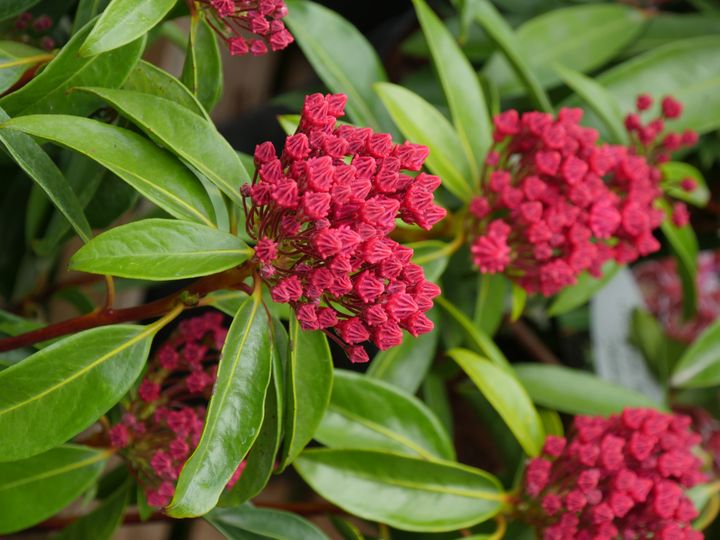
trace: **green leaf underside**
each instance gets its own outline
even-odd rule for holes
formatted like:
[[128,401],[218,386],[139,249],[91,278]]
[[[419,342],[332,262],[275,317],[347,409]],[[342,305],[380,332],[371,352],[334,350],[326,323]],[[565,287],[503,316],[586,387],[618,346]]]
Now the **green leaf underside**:
[[305,481],[322,496],[352,514],[370,520],[382,522],[402,530],[436,532],[453,530],[470,526],[490,518],[501,509],[503,496],[501,485],[492,475],[470,467],[449,463],[434,462],[383,452],[352,450],[308,450],[295,461],[295,467]]
[[429,460],[438,459],[453,460],[455,456],[452,444],[439,421],[425,405],[412,395],[405,393],[386,383],[344,370],[335,370],[332,395],[328,409],[315,435],[316,440],[332,448],[345,448],[387,451],[407,454]]
[[70,268],[87,272],[137,279],[160,280],[171,280],[208,275],[239,265],[251,256],[253,250],[236,236],[195,223],[176,220],[154,218],[139,221],[113,228],[98,236],[75,253],[70,262]]
[[68,445],[55,448],[44,453],[19,461],[0,463],[0,506],[3,510],[0,514],[0,534],[7,534],[27,528],[50,517],[76,499],[100,474],[109,453],[85,447]]
[[257,437],[263,421],[265,397],[271,374],[271,349],[269,324],[261,302],[261,294],[253,294],[239,309],[228,332],[219,365],[217,379],[209,405],[206,421],[199,444],[182,469],[174,497],[167,511],[174,517],[189,517],[205,514],[215,506],[225,486]]
[[146,197],[175,217],[199,222],[212,227],[214,215],[211,203],[205,191],[193,174],[171,155],[135,132],[91,119],[64,115],[31,115],[17,118],[3,124],[9,128],[19,130],[70,148],[85,155],[101,164],[120,177]]

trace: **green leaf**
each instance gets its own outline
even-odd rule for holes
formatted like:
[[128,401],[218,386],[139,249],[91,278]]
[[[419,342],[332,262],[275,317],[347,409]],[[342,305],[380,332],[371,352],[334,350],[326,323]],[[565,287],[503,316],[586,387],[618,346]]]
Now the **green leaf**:
[[2,94],[18,82],[26,71],[34,67],[44,59],[48,53],[39,49],[20,43],[12,41],[0,41],[0,94]]
[[425,164],[430,171],[441,177],[444,187],[463,201],[469,201],[472,195],[471,187],[473,180],[470,165],[463,151],[459,137],[450,123],[439,111],[421,97],[404,87],[388,83],[377,83],[374,87],[399,129],[408,140],[427,146],[431,150]]
[[204,518],[209,522],[229,540],[329,540],[327,536],[315,525],[295,514],[288,512],[274,509],[256,508],[249,505],[245,505],[235,508],[215,509]]
[[452,444],[439,421],[420,400],[386,383],[344,370],[335,370],[331,400],[326,413],[315,434],[315,439],[327,446],[333,448],[377,450],[406,454],[430,460],[455,460]]
[[205,514],[215,506],[224,488],[258,436],[264,416],[264,404],[271,373],[271,339],[267,316],[262,306],[260,290],[258,289],[239,309],[230,327],[220,359],[217,378],[209,405],[204,428],[199,444],[184,466],[179,477],[174,497],[167,511],[172,517],[190,517]]
[[496,332],[501,323],[505,308],[505,298],[507,291],[508,280],[501,274],[478,274],[478,290],[473,320],[474,326],[478,328],[489,337],[493,336]]
[[68,440],[89,426],[118,402],[136,380],[145,363],[153,335],[159,327],[155,324],[150,326],[116,325],[90,329],[67,337],[48,346],[17,364],[0,373],[0,386],[4,389],[0,397],[0,430],[3,434],[3,444],[0,448],[0,462],[32,456]]
[[462,349],[453,349],[446,353],[457,362],[501,417],[529,456],[535,456],[539,454],[544,443],[545,434],[541,419],[524,388],[516,378],[509,372],[494,365],[489,361],[469,351]]
[[121,86],[139,59],[144,50],[145,40],[141,38],[118,49],[90,58],[79,57],[80,46],[90,31],[94,23],[90,22],[71,38],[55,58],[36,76],[20,89],[0,99],[0,106],[12,117],[23,115],[40,113],[69,114],[84,116],[93,112],[103,104],[96,96],[69,91],[75,87],[86,85],[97,85],[111,88]]
[[683,293],[682,297],[683,315],[686,319],[694,316],[697,308],[697,265],[698,243],[695,233],[690,225],[678,227],[672,223],[670,208],[665,203],[666,217],[661,226],[662,231],[669,243],[676,261],[677,270],[682,282]]
[[675,41],[702,36],[716,35],[720,24],[720,13],[698,13],[694,12],[684,13],[654,12],[648,20],[644,30],[625,52],[626,54],[633,55],[651,50]]
[[501,485],[493,476],[481,470],[456,464],[427,461],[410,457],[373,451],[324,449],[306,451],[295,461],[295,468],[307,483],[322,496],[353,515],[387,524],[402,530],[434,532],[454,530],[471,526],[490,518],[501,510],[504,496]]
[[[524,58],[520,43],[512,29],[489,0],[480,0],[475,2],[475,13],[476,19],[502,52],[510,64],[516,76],[527,89],[532,100],[539,109],[546,112],[552,112],[553,108],[537,76],[527,64]],[[486,73],[487,79],[493,79]]]
[[527,300],[527,291],[523,288],[515,283],[512,284],[511,307],[511,311],[510,320],[513,322],[518,320],[522,315],[524,311]]
[[7,534],[25,529],[50,517],[71,503],[98,478],[110,453],[81,446],[68,445],[58,447],[41,454],[18,461],[0,463],[0,506],[3,510],[0,514],[0,534]]
[[286,135],[293,135],[296,131],[300,121],[300,115],[288,114],[278,115],[277,118],[278,122]]
[[[717,129],[720,125],[720,79],[717,75],[720,70],[720,38],[716,36],[682,40],[657,48],[617,66],[599,76],[596,81],[603,86],[616,98],[622,111],[626,113],[634,110],[634,103],[638,93],[649,90],[657,99],[670,94],[684,104],[683,113],[680,118],[669,123],[669,127],[674,131],[681,131],[687,128],[703,133]],[[651,110],[650,116],[657,110]]]
[[437,316],[432,311],[429,315],[437,327],[433,331],[416,337],[406,333],[400,345],[380,352],[374,357],[367,372],[367,376],[389,383],[411,394],[416,392],[429,369],[436,354],[439,332],[437,325]]
[[249,178],[238,156],[229,144],[218,132],[213,124],[182,106],[164,98],[132,91],[102,88],[84,88],[83,91],[100,97],[115,107],[154,140],[192,165],[233,200],[242,203],[239,189],[242,184],[249,182]]
[[453,36],[423,0],[413,0],[416,12],[431,52],[450,110],[454,124],[470,166],[472,177],[478,178],[483,165],[486,153],[492,143],[492,126],[483,92],[475,71],[456,43]]
[[245,460],[246,464],[242,474],[229,493],[224,494],[220,500],[220,506],[237,506],[255,497],[265,488],[271,476],[276,464],[276,456],[280,446],[282,431],[282,416],[284,408],[285,372],[287,361],[288,335],[283,325],[278,320],[273,320],[273,346],[271,350],[272,358],[272,379],[269,385],[264,406],[265,412],[259,434]]
[[287,0],[289,13],[285,20],[289,28],[306,56],[319,76],[330,90],[335,93],[345,93],[348,97],[347,111],[349,116],[356,124],[371,127],[376,130],[393,133],[392,124],[384,108],[372,91],[372,85],[377,82],[386,81],[387,77],[380,61],[372,47],[365,38],[354,26],[334,12],[313,2],[294,0]]
[[451,438],[454,430],[452,408],[450,402],[445,380],[437,369],[432,369],[425,377],[422,382],[421,393],[422,398],[428,407],[437,417]]
[[[49,156],[31,137],[25,134],[3,129],[4,124],[0,124],[0,145],[15,161],[30,178],[41,188],[56,207],[67,219],[81,238],[86,242],[90,240],[92,236],[90,226],[84,214],[83,209],[75,194],[68,185],[63,175]],[[5,122],[10,119],[0,107],[0,121]]]
[[284,470],[289,463],[293,462],[313,436],[323,417],[328,406],[331,394],[333,379],[333,363],[325,334],[319,331],[302,331],[294,315],[290,318],[289,335],[289,349],[286,386],[287,393],[284,420],[284,442],[280,470]]
[[437,282],[445,271],[449,261],[451,244],[437,240],[425,240],[407,244],[406,247],[412,248],[414,253],[412,262],[423,267],[426,279],[430,281]]
[[[634,40],[645,25],[645,18],[640,10],[619,4],[590,4],[553,9],[526,22],[516,29],[515,34],[519,54],[544,88],[553,87],[561,83],[554,69],[554,64],[560,64],[582,73],[590,72],[616,57],[628,44]],[[497,85],[501,94],[505,96],[516,95],[523,93],[523,84],[515,75],[511,66],[499,53],[495,53],[489,61],[484,74]]]
[[150,2],[146,0],[112,0],[101,16],[80,48],[80,55],[85,57],[94,56],[104,52],[116,49],[144,35],[160,22],[175,4],[177,0],[154,0]]
[[59,534],[53,537],[54,540],[111,540],[115,532],[122,522],[124,511],[128,503],[132,482],[126,481],[96,508],[91,512],[73,522]]
[[607,261],[602,268],[602,277],[596,279],[584,271],[577,279],[577,283],[564,289],[558,294],[554,298],[548,310],[548,315],[553,316],[557,316],[568,312],[585,304],[614,277],[621,267],[613,261]]
[[221,57],[214,31],[202,17],[192,17],[187,50],[181,78],[186,87],[193,93],[208,112],[212,110],[222,95],[223,83],[223,74]]
[[176,218],[195,221],[214,227],[214,213],[211,202],[199,181],[173,156],[155,145],[142,136],[132,131],[92,119],[63,115],[28,115],[8,121],[3,126],[63,145],[96,161],[114,173],[155,204]]
[[642,407],[659,408],[659,405],[643,394],[601,379],[590,373],[561,366],[530,364],[515,364],[514,368],[517,376],[535,403],[558,411],[571,414],[606,415],[617,413],[628,407]]
[[622,121],[623,115],[619,105],[615,98],[601,85],[591,78],[578,72],[559,65],[555,65],[555,70],[566,85],[574,91],[604,123],[611,136],[611,143],[628,145],[628,134]]
[[[672,197],[700,207],[706,206],[710,198],[710,193],[703,175],[698,169],[686,163],[680,162],[666,162],[659,165],[662,172],[662,186],[665,193]],[[695,189],[691,191],[686,191],[680,186],[680,182],[687,177],[695,181],[696,185]]]
[[461,327],[465,335],[465,342],[471,349],[480,354],[484,355],[489,359],[497,366],[508,371],[512,369],[506,357],[489,336],[478,327],[460,310],[441,296],[435,299],[435,302],[443,308]]
[[113,228],[99,235],[75,253],[70,261],[70,268],[90,273],[105,274],[136,279],[145,279],[158,281],[180,279],[211,274],[239,265],[251,256],[253,252],[241,239],[228,233],[192,222],[156,218],[138,221]]
[[209,120],[211,120],[202,105],[183,83],[165,71],[146,61],[140,60],[134,68],[123,85],[123,89],[154,95],[172,101]]
[[29,9],[41,0],[4,0],[0,5],[0,22],[14,17]]
[[647,310],[637,308],[632,311],[630,333],[630,340],[642,353],[646,363],[651,369],[659,382],[664,385],[667,381],[671,367],[670,362],[671,346],[660,323]]
[[78,3],[73,20],[71,35],[73,35],[77,32],[90,21],[96,17],[106,7],[110,0],[79,0]]
[[695,388],[715,386],[720,382],[720,320],[705,329],[690,347],[684,353],[673,372],[671,381],[674,386],[686,388]]

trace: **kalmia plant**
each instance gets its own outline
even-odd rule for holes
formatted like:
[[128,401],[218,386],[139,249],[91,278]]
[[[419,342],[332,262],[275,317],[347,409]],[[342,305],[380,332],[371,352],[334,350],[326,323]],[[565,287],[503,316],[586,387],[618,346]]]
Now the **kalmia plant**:
[[[717,174],[720,116],[718,9],[698,0],[680,8],[671,2],[558,3],[414,0],[398,18],[372,6],[373,23],[402,30],[382,33],[390,74],[365,36],[339,14],[308,0],[5,0],[0,3],[0,413],[0,535],[61,529],[57,538],[111,538],[124,521],[173,522],[173,536],[185,534],[179,518],[203,518],[229,539],[395,539],[694,540],[718,536],[720,438],[720,327],[718,311],[717,202],[704,176]],[[223,90],[223,71],[282,56],[281,69],[299,62],[301,51],[320,81],[278,97],[294,113],[277,117],[286,137],[257,136],[248,148],[235,149],[213,122]],[[184,61],[179,79],[145,58],[157,39],[179,49]]]

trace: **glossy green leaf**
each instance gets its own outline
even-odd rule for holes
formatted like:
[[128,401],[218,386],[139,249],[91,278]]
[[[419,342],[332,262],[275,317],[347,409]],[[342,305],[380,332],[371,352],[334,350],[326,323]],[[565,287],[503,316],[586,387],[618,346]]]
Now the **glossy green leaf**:
[[456,361],[498,413],[515,436],[525,451],[530,456],[535,456],[540,453],[545,439],[545,432],[539,415],[522,385],[511,373],[494,365],[489,361],[468,350],[460,349],[453,349],[447,353]]
[[125,509],[129,500],[130,488],[133,484],[129,481],[125,481],[118,489],[104,500],[97,508],[73,522],[54,537],[54,540],[111,540],[122,522]]
[[0,107],[0,110],[0,137],[0,146],[44,192],[53,203],[58,210],[60,210],[78,234],[85,242],[89,241],[92,235],[89,224],[84,214],[83,209],[74,192],[69,187],[62,173],[43,149],[30,136],[3,128],[9,118]]
[[558,411],[571,414],[606,415],[617,413],[627,407],[642,407],[659,408],[659,405],[643,394],[601,379],[590,373],[561,366],[533,364],[515,364],[514,368],[517,376],[535,403]]
[[446,268],[449,261],[451,244],[437,240],[425,240],[407,244],[406,246],[412,249],[414,253],[412,262],[423,267],[426,279],[430,281],[436,282],[440,279]]
[[161,208],[177,218],[195,221],[214,227],[214,213],[211,202],[201,184],[177,159],[142,136],[129,130],[95,120],[65,115],[28,115],[6,122],[4,126],[65,146],[83,154],[107,168]]
[[342,540],[366,540],[365,538],[356,525],[348,520],[336,515],[330,515],[329,518],[335,529],[342,538]]
[[222,95],[223,83],[223,73],[221,57],[214,31],[203,17],[192,17],[189,38],[181,79],[185,85],[193,93],[208,112],[212,110]]
[[422,382],[421,391],[421,396],[424,402],[440,421],[446,431],[452,439],[454,429],[454,425],[452,411],[445,379],[436,369],[432,369],[425,377]]
[[[478,22],[497,45],[511,66],[515,74],[525,87],[534,103],[541,111],[552,112],[553,108],[537,76],[525,60],[521,46],[517,36],[509,25],[489,0],[480,0],[475,2],[475,17]],[[493,78],[488,75],[489,80]]]
[[[554,9],[529,20],[516,29],[515,34],[519,53],[543,87],[553,87],[561,82],[553,67],[556,63],[582,73],[587,73],[603,65],[618,55],[643,30],[645,18],[641,11],[632,7],[618,4],[590,4]],[[498,52],[491,57],[484,74],[496,83],[502,96],[522,94],[523,84],[515,75],[511,66]]]
[[416,337],[406,333],[400,345],[380,352],[373,358],[367,372],[367,376],[389,383],[411,394],[416,392],[429,369],[436,354],[439,332],[436,313],[430,312],[429,316],[436,326],[433,331]]
[[720,321],[716,321],[713,325],[706,328],[689,348],[684,353],[673,372],[671,381],[674,386],[689,388],[716,386],[720,381]]
[[286,135],[293,135],[296,131],[300,121],[300,115],[288,114],[278,115],[277,118],[278,122]]
[[379,83],[374,86],[376,91],[387,108],[396,124],[405,137],[415,143],[427,146],[431,151],[425,163],[430,171],[442,178],[442,185],[461,200],[468,201],[472,195],[471,187],[473,180],[470,165],[464,153],[462,143],[450,122],[435,108],[421,97],[404,87],[388,83]]
[[228,332],[219,363],[217,378],[209,405],[204,428],[199,444],[184,466],[179,477],[174,497],[167,510],[172,517],[189,517],[205,514],[215,506],[224,488],[258,436],[263,421],[265,397],[271,374],[271,338],[267,315],[262,306],[261,297],[258,289],[239,309]]
[[595,278],[584,272],[578,276],[576,284],[567,287],[555,296],[548,310],[548,314],[552,316],[557,316],[568,312],[587,303],[590,299],[612,279],[621,267],[613,261],[608,261],[603,265],[601,278]]
[[112,0],[100,17],[81,47],[79,52],[83,56],[92,56],[118,48],[144,35],[160,22],[175,4],[177,0]]
[[345,93],[348,97],[347,110],[349,116],[356,124],[371,127],[376,130],[393,133],[392,124],[382,104],[372,90],[372,85],[377,82],[386,81],[387,77],[378,56],[366,39],[354,26],[334,12],[314,2],[294,0],[287,0],[289,13],[285,20],[290,30],[313,67],[328,88],[335,93]]
[[239,265],[252,255],[252,249],[236,236],[195,223],[176,220],[154,218],[138,221],[113,228],[99,235],[75,253],[70,261],[70,268],[90,273],[105,274],[122,277],[163,281],[208,275]]
[[[686,163],[680,162],[666,162],[659,165],[662,172],[662,186],[664,191],[673,198],[681,200],[700,207],[706,206],[710,198],[710,192],[704,177],[702,173],[695,167]],[[696,187],[691,191],[686,191],[680,186],[680,182],[687,177],[695,181]]]
[[76,33],[89,22],[93,19],[106,7],[110,0],[79,0],[77,4],[77,8],[74,15],[71,36]]
[[661,225],[662,231],[669,243],[677,263],[676,267],[682,283],[683,292],[682,296],[683,316],[687,318],[694,316],[697,308],[697,267],[698,241],[693,229],[689,224],[682,227],[678,227],[672,223],[671,216],[672,211],[666,206],[666,218]]
[[124,89],[154,95],[174,102],[209,120],[208,114],[197,99],[184,84],[164,70],[144,60],[140,60],[129,75],[123,86]]
[[309,521],[293,513],[279,510],[253,507],[248,505],[233,508],[215,509],[204,518],[209,522],[229,540],[329,540],[327,536],[316,526]]
[[524,311],[527,300],[527,291],[522,287],[514,283],[513,282],[511,292],[511,309],[510,320],[513,322],[518,320],[522,315]]
[[456,43],[453,36],[423,0],[413,0],[416,12],[432,55],[434,63],[448,103],[454,124],[468,160],[473,178],[478,178],[485,159],[485,155],[492,143],[492,126],[483,92],[475,71]]
[[315,434],[315,439],[327,446],[333,448],[378,450],[406,454],[430,460],[442,459],[453,460],[455,456],[452,444],[439,421],[425,405],[415,397],[381,381],[348,371],[335,369],[332,394],[327,411]]
[[497,366],[506,370],[511,370],[510,364],[505,356],[489,336],[478,327],[460,310],[441,296],[434,300],[439,305],[456,321],[463,331],[465,335],[465,342],[469,348],[476,352],[485,356],[489,359]]
[[6,91],[19,81],[25,72],[35,66],[47,56],[47,52],[15,41],[0,41],[0,95]]
[[508,282],[506,278],[500,274],[480,274],[478,277],[477,297],[473,319],[474,326],[478,328],[489,337],[493,336],[497,331],[501,323],[505,308],[505,299],[508,287]]
[[102,101],[95,96],[69,91],[75,87],[86,85],[98,85],[112,88],[122,85],[144,50],[145,40],[141,38],[118,49],[89,58],[79,57],[79,48],[89,33],[94,23],[90,22],[71,38],[54,59],[41,72],[22,88],[0,99],[0,106],[12,117],[28,114],[44,113],[69,114],[84,116],[94,111],[102,105]]
[[470,526],[488,519],[500,511],[504,495],[500,484],[493,476],[480,470],[457,464],[427,461],[406,456],[373,451],[324,449],[306,451],[295,461],[295,467],[306,482],[322,496],[352,514],[369,520],[381,522],[403,530],[434,532],[454,530]]
[[160,97],[127,90],[100,88],[85,88],[84,91],[100,97],[115,107],[153,139],[192,165],[233,200],[242,204],[242,199],[239,192],[241,184],[249,182],[249,178],[238,156],[229,144],[218,132],[213,124],[190,111],[183,106]]
[[257,438],[249,451],[245,460],[246,464],[242,474],[230,491],[222,496],[220,500],[220,506],[237,506],[255,497],[265,488],[275,468],[277,454],[281,443],[285,388],[285,370],[287,362],[288,334],[283,325],[279,321],[273,320],[272,379],[269,385],[264,406],[265,411],[261,428]]
[[632,112],[638,92],[647,91],[658,99],[666,95],[671,95],[684,104],[682,117],[667,124],[674,131],[681,131],[687,128],[703,133],[717,129],[720,125],[720,77],[716,76],[720,69],[720,37],[714,36],[682,40],[657,48],[617,66],[604,73],[596,79],[598,83],[605,87],[617,100],[623,113]]
[[85,429],[117,403],[135,381],[143,367],[157,326],[114,325],[91,329],[72,335],[54,343],[0,373],[0,386],[4,389],[0,397],[0,429],[4,441],[0,448],[0,461],[20,459],[36,454],[65,442]]
[[577,94],[600,119],[605,125],[611,137],[610,142],[617,144],[628,144],[628,134],[622,121],[623,115],[619,105],[615,98],[602,86],[593,79],[573,70],[557,65],[555,69],[561,80]]
[[25,529],[50,517],[68,505],[87,489],[100,474],[110,454],[109,452],[80,446],[68,445],[54,448],[42,454],[18,461],[0,463],[0,506],[3,510],[0,514],[0,534],[7,534]]
[[699,13],[695,12],[677,13],[657,11],[649,18],[642,33],[624,52],[629,55],[633,55],[651,50],[675,41],[702,36],[709,36],[716,35],[720,26],[720,13]]
[[280,470],[282,470],[297,457],[313,436],[322,419],[329,404],[333,379],[333,365],[329,347],[325,334],[319,331],[310,332],[301,330],[296,319],[293,315],[290,319],[289,334],[289,349],[286,384],[286,408],[284,416],[284,440]]
[[4,0],[0,5],[0,21],[12,18],[28,10],[41,0]]

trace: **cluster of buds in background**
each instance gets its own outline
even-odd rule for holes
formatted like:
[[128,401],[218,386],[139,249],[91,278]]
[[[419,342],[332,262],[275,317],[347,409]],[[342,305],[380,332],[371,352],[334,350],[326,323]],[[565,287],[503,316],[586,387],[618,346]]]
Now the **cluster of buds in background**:
[[38,46],[45,50],[53,50],[56,46],[56,40],[50,35],[54,26],[54,20],[49,16],[44,14],[36,16],[30,12],[24,12],[19,15],[15,21],[14,27],[9,37],[16,41],[30,45]]

